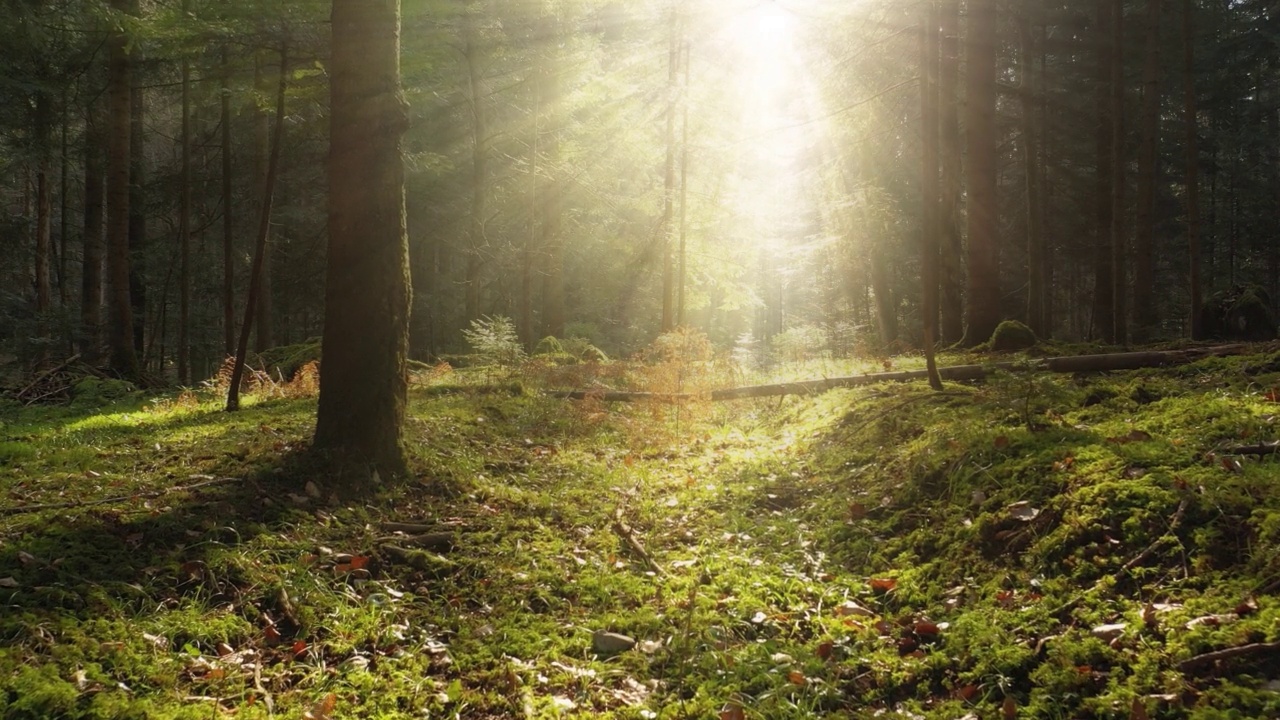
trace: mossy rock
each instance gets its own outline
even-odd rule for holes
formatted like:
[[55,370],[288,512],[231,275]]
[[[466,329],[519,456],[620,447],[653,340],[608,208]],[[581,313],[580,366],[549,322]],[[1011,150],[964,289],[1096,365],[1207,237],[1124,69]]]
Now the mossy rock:
[[1200,315],[1203,337],[1198,339],[1257,341],[1275,340],[1280,335],[1271,297],[1263,288],[1255,286],[1238,286],[1215,294],[1205,301],[1200,308]]
[[1039,341],[1034,332],[1026,325],[1017,321],[1008,320],[1000,323],[992,335],[987,345],[988,349],[995,352],[1010,352],[1030,349],[1036,346]]
[[138,388],[128,381],[117,379],[88,376],[79,380],[72,386],[71,395],[73,404],[89,406],[104,405],[127,397],[138,392]]
[[553,336],[547,336],[540,340],[534,349],[533,354],[536,356],[565,354],[565,349],[559,339]]
[[319,362],[321,355],[321,347],[319,338],[314,338],[302,343],[271,348],[257,355],[256,366],[265,369],[273,378],[280,377],[287,381],[292,379],[299,369],[310,362]]
[[564,351],[572,355],[582,362],[593,363],[604,363],[609,361],[608,355],[584,338],[572,337],[562,342]]

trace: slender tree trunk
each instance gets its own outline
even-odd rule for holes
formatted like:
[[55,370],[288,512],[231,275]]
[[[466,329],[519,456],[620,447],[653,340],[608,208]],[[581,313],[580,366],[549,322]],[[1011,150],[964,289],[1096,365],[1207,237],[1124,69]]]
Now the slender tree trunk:
[[964,334],[963,259],[963,242],[960,216],[962,187],[962,146],[960,124],[960,107],[957,95],[960,63],[960,0],[942,0],[941,25],[941,69],[939,81],[939,98],[941,131],[940,144],[942,171],[942,194],[940,211],[941,235],[941,340],[949,345],[960,342]]
[[101,343],[104,242],[104,157],[105,151],[104,122],[99,101],[93,101],[87,111],[85,133],[83,231],[83,267],[81,276],[80,337],[80,353],[87,364],[97,364],[101,358]]
[[566,317],[564,279],[564,244],[562,220],[563,216],[566,178],[561,177],[558,169],[561,153],[561,140],[567,118],[560,75],[565,65],[558,49],[561,30],[556,17],[548,12],[543,19],[552,59],[542,77],[541,102],[547,113],[547,121],[544,131],[546,140],[542,147],[546,162],[543,169],[544,183],[541,195],[542,240],[543,258],[542,307],[543,335],[560,338],[565,336]]
[[487,240],[485,230],[487,208],[489,137],[486,105],[487,93],[480,63],[480,43],[477,10],[470,2],[464,13],[465,31],[464,54],[468,72],[468,86],[472,117],[473,140],[472,155],[473,174],[472,181],[472,195],[465,274],[465,321],[470,322],[480,318],[480,290]]
[[1159,0],[1147,0],[1147,43],[1143,77],[1143,90],[1139,156],[1137,202],[1137,217],[1134,252],[1134,337],[1140,342],[1150,341],[1157,334],[1159,322],[1156,312],[1154,291],[1155,273],[1155,250],[1154,246],[1156,185],[1158,169],[1158,160],[1160,93],[1160,23],[1163,1]]
[[1044,253],[1042,232],[1039,175],[1038,143],[1036,126],[1037,92],[1034,70],[1034,36],[1031,21],[1025,14],[1017,18],[1021,48],[1019,59],[1021,90],[1021,127],[1025,191],[1028,271],[1027,325],[1039,336],[1045,336],[1044,313]]
[[[131,93],[130,186],[129,210],[130,300],[132,311],[134,348],[140,358],[141,366],[145,369],[148,363],[144,344],[147,313],[146,258],[148,234],[146,199],[146,169],[145,136],[146,95],[137,73],[133,73]],[[131,64],[135,67],[141,67],[141,55],[136,44],[131,51]],[[132,0],[135,13],[139,5],[139,0]]]
[[1095,195],[1096,211],[1094,259],[1094,293],[1092,337],[1115,341],[1115,320],[1111,233],[1114,209],[1112,204],[1114,200],[1111,184],[1113,180],[1113,132],[1111,115],[1112,47],[1111,25],[1113,0],[1096,0],[1096,89],[1095,104],[1097,113]]
[[688,183],[690,153],[689,138],[689,107],[688,96],[691,73],[690,68],[691,45],[685,41],[683,66],[684,76],[681,95],[682,113],[680,176],[680,186],[681,190],[680,203],[676,316],[675,320],[677,327],[683,327],[686,323],[687,246],[688,236],[688,206],[689,202]]
[[34,115],[34,137],[38,157],[36,161],[36,204],[35,251],[36,311],[40,328],[40,342],[39,363],[43,364],[49,360],[49,350],[52,331],[51,315],[52,309],[52,180],[51,176],[52,166],[50,147],[52,116],[52,102],[47,92],[41,91],[36,94],[36,105]]
[[1127,157],[1125,143],[1124,23],[1124,3],[1120,0],[1113,0],[1112,8],[1111,95],[1110,117],[1112,125],[1112,225],[1111,229],[1113,285],[1114,331],[1113,341],[1118,344],[1128,343],[1128,320],[1127,293],[1128,279],[1127,246],[1125,234],[1125,194]]
[[969,0],[969,29],[967,39],[967,74],[968,82],[967,111],[968,178],[967,327],[963,345],[971,347],[989,339],[1002,317],[998,253],[996,108],[997,0]]
[[921,64],[922,196],[921,236],[922,298],[922,333],[929,383],[934,390],[943,390],[935,358],[939,307],[939,217],[940,203],[939,152],[939,119],[938,70],[940,54],[939,41],[939,14],[936,0],[926,0],[921,32]]
[[675,274],[673,250],[673,227],[676,174],[676,150],[675,131],[679,68],[679,22],[677,9],[674,2],[670,9],[670,29],[668,63],[668,73],[665,140],[666,148],[662,218],[662,298],[661,333],[671,332],[675,328],[674,301],[674,290]]
[[[280,151],[282,146],[288,73],[288,50],[286,45],[280,50],[280,63],[274,127],[274,136],[271,140],[265,178],[261,186],[262,196],[258,229],[246,303],[228,394],[226,411],[235,411],[239,409],[239,392],[248,350],[249,338],[263,290],[261,278],[264,269],[273,203],[274,191],[278,175]],[[403,229],[404,220],[402,216],[400,222]]]
[[1190,293],[1190,327],[1192,340],[1203,340],[1204,332],[1201,321],[1202,294],[1200,265],[1201,261],[1199,189],[1199,160],[1197,106],[1194,57],[1194,5],[1192,0],[1183,0],[1182,37],[1184,48],[1184,116],[1186,128],[1186,138],[1187,236],[1189,257]]
[[65,312],[70,309],[71,286],[68,254],[70,249],[69,232],[70,223],[68,214],[70,205],[69,190],[70,161],[69,152],[69,110],[68,91],[64,88],[61,99],[61,117],[60,122],[61,136],[60,147],[59,229],[58,280],[60,303]]
[[[191,380],[189,336],[190,314],[190,233],[191,199],[191,119],[190,96],[190,61],[184,56],[181,65],[181,161],[180,184],[179,237],[180,252],[179,269],[179,311],[177,361],[178,379],[182,385],[189,385]],[[189,0],[183,0],[182,13],[185,19],[189,12]]]
[[[130,215],[130,152],[132,103],[130,58],[127,53],[127,37],[123,31],[116,31],[109,36],[108,92],[110,105],[108,135],[107,200],[107,272],[110,289],[108,304],[110,327],[108,336],[110,368],[125,379],[139,379],[140,371],[135,343],[130,287],[129,219]],[[127,13],[131,0],[111,0],[112,9]]]
[[230,84],[231,69],[228,48],[224,45],[222,49],[222,68],[220,105],[221,177],[221,193],[223,237],[222,247],[223,263],[223,319],[224,353],[229,357],[235,354],[234,279],[234,221],[232,191],[231,95]]
[[[262,353],[274,344],[272,281],[272,243],[268,224],[268,233],[260,271],[255,274],[258,291],[255,303],[255,351]],[[265,187],[269,173],[270,155],[273,151],[271,147],[271,119],[265,111],[255,103],[253,114],[255,126],[255,178],[259,197],[265,198],[268,194]],[[264,96],[269,92],[269,81],[265,78],[263,53],[258,53],[255,59],[255,84]]]
[[521,281],[518,316],[518,334],[527,352],[532,352],[536,346],[533,312],[533,278],[535,266],[535,255],[539,245],[541,228],[540,189],[542,167],[541,162],[541,137],[542,87],[547,70],[539,48],[535,47],[532,90],[531,133],[530,142],[531,146],[529,184],[529,220],[528,231],[525,236],[521,260]]
[[401,140],[408,124],[404,102],[399,91],[399,0],[372,3],[367,0],[334,0],[332,23],[329,246],[321,382],[315,447],[337,453],[342,462],[371,466],[383,474],[407,475],[407,464],[401,443],[407,388],[408,313],[411,306],[404,213],[404,175]]

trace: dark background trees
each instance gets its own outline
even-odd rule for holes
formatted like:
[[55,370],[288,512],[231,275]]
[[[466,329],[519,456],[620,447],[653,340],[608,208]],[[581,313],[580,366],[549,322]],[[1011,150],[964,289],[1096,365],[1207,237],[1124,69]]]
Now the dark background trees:
[[[415,288],[409,352],[421,360],[459,353],[467,323],[482,316],[511,316],[529,348],[546,335],[582,337],[610,351],[626,353],[680,320],[725,346],[757,347],[773,337],[802,337],[818,351],[909,349],[923,343],[921,176],[919,7],[890,3],[553,0],[517,4],[455,0],[405,4],[402,60],[410,124],[404,138],[410,264]],[[317,338],[323,325],[331,48],[327,16],[317,3],[7,0],[0,66],[8,103],[0,112],[0,338],[6,358],[28,367],[78,353],[126,375],[194,383],[217,372],[240,329],[258,228],[280,46],[290,47],[283,145],[255,320],[257,349]],[[940,0],[937,15],[936,129],[939,340],[978,342],[1002,319],[1023,319],[1045,336],[1120,343],[1190,336],[1194,301],[1242,284],[1280,291],[1280,254],[1272,221],[1280,182],[1277,18],[1267,2]]]

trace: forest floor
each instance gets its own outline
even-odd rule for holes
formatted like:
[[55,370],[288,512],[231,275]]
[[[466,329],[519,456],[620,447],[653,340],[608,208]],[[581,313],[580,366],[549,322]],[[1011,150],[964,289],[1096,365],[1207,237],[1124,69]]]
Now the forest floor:
[[1280,457],[1263,454],[1280,435],[1280,354],[1262,353],[1163,369],[1094,375],[1006,374],[933,394],[922,381],[734,403],[608,404],[551,399],[530,390],[527,378],[469,387],[465,373],[439,373],[413,390],[408,431],[416,477],[354,500],[337,498],[304,453],[314,421],[314,398],[253,398],[242,413],[222,414],[211,396],[126,397],[57,407],[0,408],[0,716],[12,718],[489,718],[534,717],[695,718],[1277,718],[1280,709]]

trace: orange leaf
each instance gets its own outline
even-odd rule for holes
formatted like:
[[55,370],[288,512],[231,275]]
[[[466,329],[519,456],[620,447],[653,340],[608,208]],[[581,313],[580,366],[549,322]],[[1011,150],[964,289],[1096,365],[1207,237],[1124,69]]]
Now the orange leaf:
[[311,709],[304,713],[304,720],[330,720],[337,701],[336,694],[331,692],[313,705]]
[[353,570],[363,569],[368,564],[369,560],[368,556],[353,556],[349,566]]
[[897,579],[887,578],[882,579],[872,579],[869,581],[870,587],[873,591],[880,592],[888,592],[896,589]]
[[935,636],[940,633],[940,629],[937,624],[927,621],[920,621],[920,622],[915,623],[913,630],[917,635],[928,636]]
[[1280,389],[1272,388],[1264,396],[1268,401],[1273,402],[1280,402]]
[[827,660],[830,659],[833,653],[834,643],[828,640],[823,642],[818,645],[817,652],[818,657],[823,660]]
[[1002,707],[1002,716],[1003,720],[1015,720],[1017,715],[1017,702],[1011,697],[1006,697],[1003,702]]
[[302,640],[296,640],[292,646],[292,652],[296,659],[298,657],[307,652],[308,647],[307,643]]
[[970,684],[963,686],[956,690],[956,694],[961,700],[968,701],[972,700],[978,693],[978,686]]
[[801,671],[797,670],[793,670],[788,673],[788,679],[793,685],[802,686],[807,684],[807,679]]
[[281,633],[273,626],[268,626],[264,628],[264,635],[269,641],[274,642],[279,641],[281,637]]

